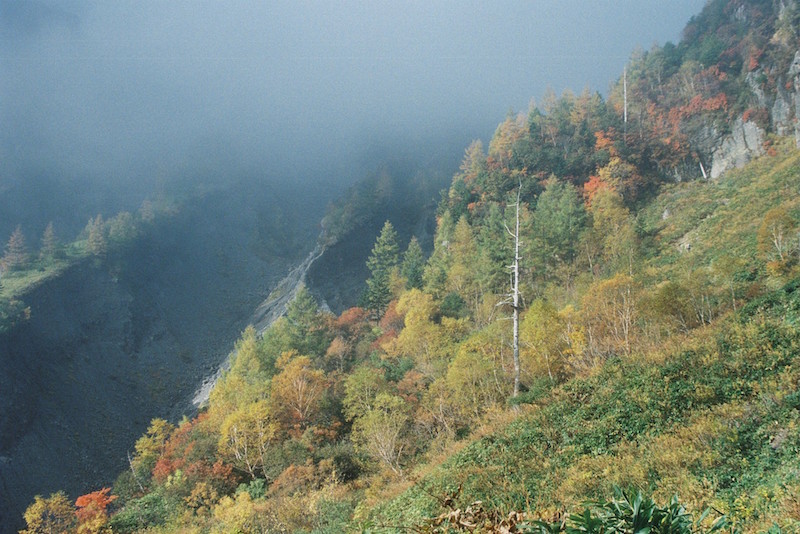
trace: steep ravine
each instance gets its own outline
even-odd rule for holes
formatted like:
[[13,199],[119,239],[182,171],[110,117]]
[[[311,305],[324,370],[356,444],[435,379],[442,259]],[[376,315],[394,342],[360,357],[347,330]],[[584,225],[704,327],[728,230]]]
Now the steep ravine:
[[[318,245],[309,254],[303,262],[293,268],[289,272],[275,287],[267,298],[256,308],[247,324],[253,325],[259,335],[263,334],[274,322],[286,313],[288,304],[293,300],[298,291],[306,282],[307,273],[313,265],[325,252],[325,247]],[[208,401],[210,394],[216,383],[224,371],[230,368],[231,353],[217,369],[214,373],[205,378],[193,396],[192,403],[196,408],[200,408]],[[323,300],[320,304],[322,308],[327,308],[327,304]]]
[[222,192],[204,197],[150,232],[125,253],[121,269],[89,260],[24,295],[32,317],[0,338],[0,534],[12,533],[23,526],[21,515],[35,494],[47,495],[62,488],[72,497],[111,483],[126,466],[126,455],[153,417],[177,418],[191,410],[191,400],[200,382],[214,371],[249,321],[256,307],[291,267],[301,262],[311,248],[317,229],[312,221],[305,227],[296,227],[286,241],[265,252],[263,236],[270,229],[261,214],[270,213],[265,207]]

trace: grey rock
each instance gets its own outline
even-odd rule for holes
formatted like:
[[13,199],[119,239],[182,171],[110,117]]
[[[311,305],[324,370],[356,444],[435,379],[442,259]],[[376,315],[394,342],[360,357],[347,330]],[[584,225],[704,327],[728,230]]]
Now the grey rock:
[[791,97],[784,95],[784,91],[779,91],[775,99],[771,112],[772,123],[776,133],[782,136],[788,135],[795,129],[795,124],[792,107],[788,101]]
[[712,164],[710,175],[712,179],[716,179],[728,170],[743,166],[754,157],[762,155],[764,151],[763,144],[765,132],[753,122],[744,120],[740,117],[735,121],[731,135],[724,139],[713,153]]
[[759,69],[749,72],[746,77],[746,82],[751,92],[756,99],[758,106],[763,107],[767,107],[767,97],[763,89],[762,85],[758,80],[762,73],[762,69]]

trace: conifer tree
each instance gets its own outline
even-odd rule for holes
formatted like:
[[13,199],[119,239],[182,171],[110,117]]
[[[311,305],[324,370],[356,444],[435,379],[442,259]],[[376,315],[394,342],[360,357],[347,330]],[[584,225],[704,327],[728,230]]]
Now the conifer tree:
[[43,233],[41,241],[40,258],[47,260],[51,260],[57,257],[59,250],[59,243],[55,233],[52,221],[48,223],[48,224]]
[[425,263],[424,255],[420,245],[416,237],[412,237],[403,258],[403,262],[401,268],[401,274],[406,280],[406,285],[407,289],[421,289],[423,284],[423,274]]
[[2,263],[6,269],[11,270],[19,269],[25,266],[28,258],[24,235],[21,230],[21,226],[19,224],[10,237],[8,241]]
[[530,231],[530,239],[526,252],[535,273],[542,277],[551,277],[560,266],[573,260],[578,249],[579,236],[584,227],[586,214],[575,187],[568,183],[562,182],[552,176],[547,180],[544,192],[539,196],[531,222],[536,231]]
[[365,301],[366,307],[378,316],[382,315],[391,300],[390,277],[393,270],[398,267],[399,259],[399,249],[397,241],[397,235],[391,223],[387,220],[382,229],[381,233],[377,239],[367,263],[371,275],[367,282]]
[[86,229],[88,235],[87,238],[87,250],[93,255],[97,257],[101,257],[105,255],[108,247],[105,232],[105,226],[101,215],[99,213],[96,218],[89,220]]
[[298,290],[293,300],[288,304],[286,317],[290,342],[293,348],[303,354],[318,356],[322,356],[330,341],[327,337],[322,325],[318,303],[306,286],[302,285]]
[[504,215],[497,203],[491,203],[485,221],[480,228],[478,238],[478,256],[476,264],[477,275],[484,292],[499,294],[505,291],[508,280],[508,273],[507,264],[508,258],[511,254],[511,247],[506,239],[498,239],[498,235],[504,235]]
[[436,234],[433,253],[428,260],[423,275],[423,279],[426,292],[431,294],[438,298],[443,297],[446,291],[445,287],[447,278],[447,273],[450,267],[451,261],[451,255],[449,249],[455,226],[455,223],[449,210],[438,217]]

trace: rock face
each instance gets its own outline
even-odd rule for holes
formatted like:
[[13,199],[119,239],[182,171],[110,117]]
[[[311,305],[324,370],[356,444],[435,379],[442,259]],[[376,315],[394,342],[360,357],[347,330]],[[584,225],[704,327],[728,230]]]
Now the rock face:
[[717,178],[727,170],[743,166],[753,158],[763,154],[764,150],[763,145],[765,132],[753,122],[740,118],[734,123],[732,134],[723,140],[719,146],[713,152],[710,176],[713,179]]
[[24,296],[32,318],[0,337],[0,482],[0,532],[7,534],[23,527],[21,514],[36,494],[46,495],[64,489],[72,498],[107,485],[127,466],[126,454],[154,416],[175,420],[192,410],[191,398],[201,380],[217,368],[247,324],[252,311],[290,266],[300,261],[310,247],[289,252],[285,257],[267,257],[255,251],[259,236],[259,210],[245,209],[242,200],[215,197],[189,208],[129,250],[120,269],[110,274],[109,268],[86,261]]
[[[798,49],[790,66],[783,76],[778,76],[774,91],[765,91],[761,78],[765,76],[761,69],[748,73],[745,80],[755,106],[768,110],[771,131],[781,136],[794,135],[796,144],[800,149],[800,51]],[[764,153],[764,143],[766,132],[755,123],[741,117],[733,124],[731,135],[722,137],[713,126],[707,126],[693,138],[692,143],[700,154],[710,155],[712,162],[709,178],[717,178],[728,170],[742,166],[752,159]]]
[[789,69],[788,75],[794,89],[794,93],[793,97],[794,103],[794,127],[796,144],[800,149],[800,50],[798,50],[795,55],[792,63]]

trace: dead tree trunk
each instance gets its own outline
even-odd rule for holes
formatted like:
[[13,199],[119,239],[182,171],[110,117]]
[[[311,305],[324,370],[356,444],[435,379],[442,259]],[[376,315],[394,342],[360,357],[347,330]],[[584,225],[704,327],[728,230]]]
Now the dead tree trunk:
[[520,215],[521,179],[520,181],[515,206],[515,230],[512,232],[506,224],[506,231],[511,235],[514,240],[514,259],[511,267],[511,292],[509,296],[513,312],[513,339],[512,343],[513,351],[514,376],[513,397],[517,397],[519,393],[521,369],[520,368],[519,345],[519,321],[520,299],[519,283],[520,245]]

